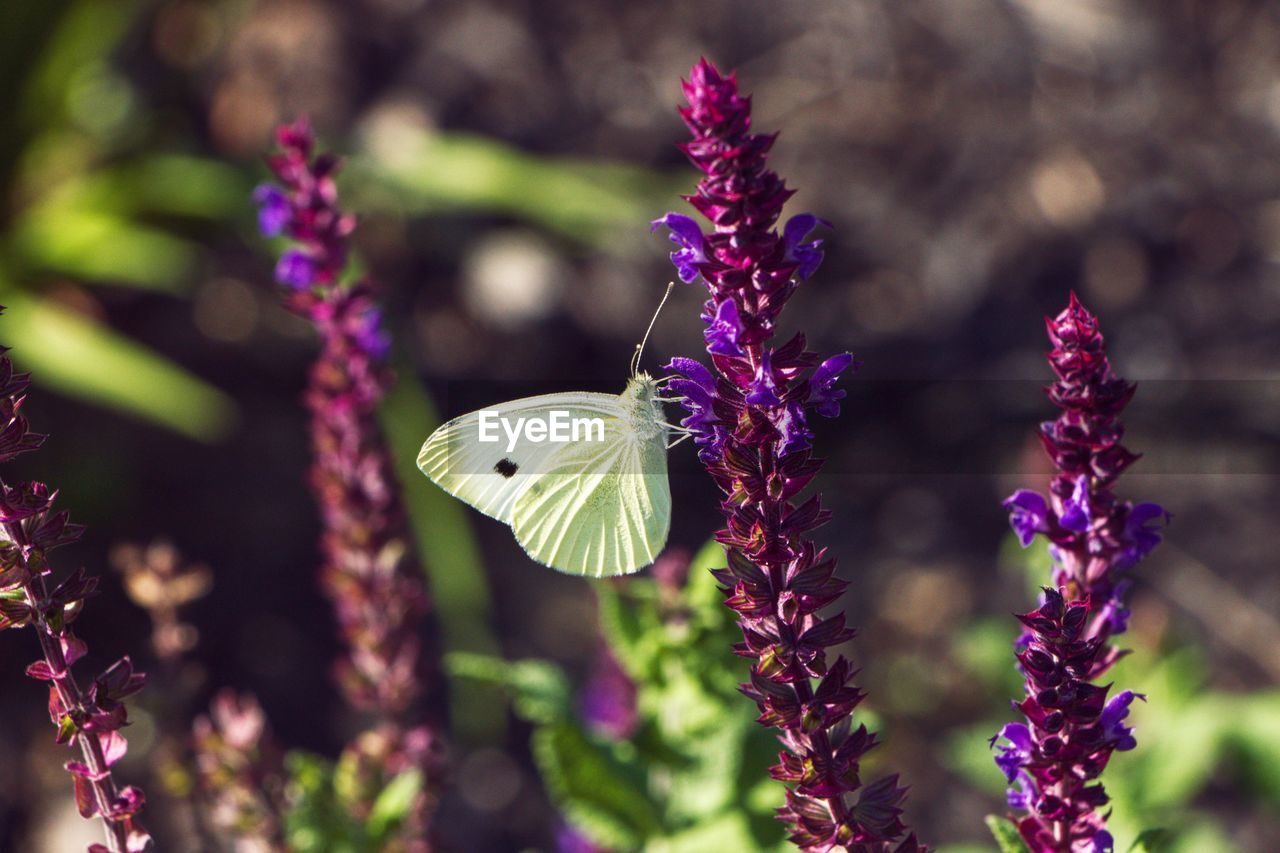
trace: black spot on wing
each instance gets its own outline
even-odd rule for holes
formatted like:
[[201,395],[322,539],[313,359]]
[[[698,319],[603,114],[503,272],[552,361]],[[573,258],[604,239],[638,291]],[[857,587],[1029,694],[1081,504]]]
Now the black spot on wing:
[[495,464],[493,470],[501,475],[505,478],[509,478],[515,475],[519,468],[518,464],[508,458],[504,458]]

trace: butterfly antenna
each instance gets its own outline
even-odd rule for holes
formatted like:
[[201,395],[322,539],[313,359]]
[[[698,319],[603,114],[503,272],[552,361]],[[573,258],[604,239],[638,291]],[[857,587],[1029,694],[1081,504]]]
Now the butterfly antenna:
[[663,297],[652,318],[641,341],[637,346],[632,360],[630,372],[632,376],[636,376],[638,369],[640,360],[644,347],[654,327],[658,316],[668,299],[674,287],[674,282],[669,282]]

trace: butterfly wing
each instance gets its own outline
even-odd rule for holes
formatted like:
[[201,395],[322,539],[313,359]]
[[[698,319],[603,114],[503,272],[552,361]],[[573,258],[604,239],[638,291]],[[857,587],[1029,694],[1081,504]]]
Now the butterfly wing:
[[511,524],[519,543],[533,559],[564,572],[600,578],[631,573],[653,562],[666,542],[670,524],[671,500],[666,467],[666,431],[642,439],[623,418],[606,423],[605,442],[561,445],[555,454],[545,460],[547,466],[515,499]]
[[[479,441],[481,411],[476,411],[456,418],[439,427],[425,442],[417,458],[417,465],[424,474],[447,492],[497,520],[511,525],[516,498],[548,468],[548,460],[571,445],[547,442],[533,443],[521,434],[509,450],[509,437],[499,428],[497,442]],[[605,421],[607,437],[611,423],[616,423],[623,414],[618,397],[602,393],[574,392],[535,396],[498,405],[488,409],[513,422],[520,417],[549,419],[552,412],[568,412],[570,418],[599,418]],[[598,448],[608,442],[589,445]]]

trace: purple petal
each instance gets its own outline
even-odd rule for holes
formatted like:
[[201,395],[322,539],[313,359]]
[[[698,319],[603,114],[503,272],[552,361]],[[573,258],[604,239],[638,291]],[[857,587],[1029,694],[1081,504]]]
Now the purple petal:
[[298,249],[289,249],[281,257],[275,269],[275,278],[279,283],[296,290],[301,290],[310,286],[314,280],[315,272],[315,261],[311,256]]
[[705,239],[697,222],[687,215],[669,213],[651,223],[651,233],[663,225],[669,229],[669,239],[681,248],[669,255],[682,281],[689,284],[699,276],[698,265],[706,262]]
[[1025,772],[1019,772],[1013,783],[1007,790],[1006,799],[1010,808],[1022,811],[1029,811],[1035,799],[1035,790],[1029,775]]
[[734,357],[746,356],[738,342],[742,329],[738,308],[734,299],[730,296],[722,301],[711,310],[712,302],[707,303],[702,318],[708,325],[704,333],[708,353]]
[[839,401],[847,395],[844,390],[835,389],[834,385],[842,372],[851,366],[858,367],[851,353],[841,353],[827,359],[815,369],[809,380],[809,401],[814,404],[816,410],[819,414],[830,418],[838,416],[840,409]]
[[1003,737],[1009,744],[1001,747],[999,754],[995,757],[995,761],[1011,784],[1030,760],[1033,743],[1029,728],[1024,723],[1009,723],[1004,726],[999,733],[991,738],[990,743],[994,748],[996,740]]
[[292,215],[292,209],[287,195],[277,186],[270,184],[262,184],[254,190],[252,197],[258,207],[258,219],[260,232],[267,237],[272,237],[281,233],[288,223]]
[[1127,630],[1128,620],[1131,614],[1129,609],[1125,605],[1125,596],[1132,583],[1128,581],[1119,581],[1113,588],[1109,598],[1100,611],[1098,617],[1099,621],[1105,625],[1107,634],[1112,635],[1122,634]]
[[830,223],[811,214],[802,214],[790,218],[783,229],[783,239],[787,260],[797,263],[796,278],[800,280],[807,280],[816,270],[824,257],[820,248],[822,240],[802,242],[814,228],[820,225],[830,228]]
[[1114,853],[1114,840],[1111,834],[1105,829],[1099,829],[1094,834],[1091,840],[1092,846],[1087,853]]
[[1010,523],[1024,548],[1030,545],[1037,533],[1047,533],[1049,529],[1048,519],[1049,509],[1044,497],[1032,490],[1018,490],[1003,502],[1003,506],[1010,514]]
[[706,366],[695,360],[685,357],[673,357],[662,369],[681,374],[706,389],[708,393],[715,393],[716,385],[715,380],[711,372]]
[[771,363],[771,350],[766,350],[762,353],[761,362],[758,367],[745,400],[749,405],[765,407],[777,406],[781,401],[777,395],[778,387],[774,378]]
[[800,404],[792,402],[778,410],[778,416],[771,420],[780,433],[778,455],[783,456],[810,448],[813,437],[812,432],[808,430],[803,408]]
[[1064,502],[1064,509],[1059,520],[1062,526],[1069,530],[1082,533],[1088,531],[1092,524],[1092,514],[1089,491],[1088,477],[1083,475],[1078,477],[1071,498]]
[[390,335],[382,326],[380,308],[368,308],[357,317],[354,332],[355,343],[374,360],[381,360],[385,358],[390,348]]
[[1147,502],[1135,505],[1129,511],[1125,521],[1125,534],[1128,544],[1121,554],[1118,567],[1127,568],[1141,560],[1162,541],[1161,529],[1169,523],[1171,516],[1159,505]]
[[1145,695],[1126,690],[1111,698],[1106,704],[1099,717],[1099,724],[1103,729],[1105,739],[1114,743],[1116,751],[1125,751],[1133,749],[1136,745],[1136,741],[1132,734],[1132,728],[1122,724],[1129,714],[1129,707],[1135,698],[1145,699]]

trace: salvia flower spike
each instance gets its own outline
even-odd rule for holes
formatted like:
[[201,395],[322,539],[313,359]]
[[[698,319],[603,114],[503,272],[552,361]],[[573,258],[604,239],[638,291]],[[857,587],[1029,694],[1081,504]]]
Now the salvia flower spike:
[[1139,458],[1121,444],[1124,430],[1118,416],[1134,394],[1135,385],[1113,375],[1096,318],[1072,294],[1067,308],[1046,323],[1053,348],[1048,357],[1057,379],[1045,391],[1061,412],[1056,420],[1041,423],[1039,437],[1057,469],[1047,496],[1021,489],[1004,501],[1013,528],[1025,548],[1039,535],[1047,538],[1053,561],[1052,585],[1045,587],[1041,607],[1018,617],[1025,629],[1017,645],[1017,660],[1025,679],[1025,698],[1016,704],[1026,722],[1009,723],[992,740],[993,746],[1003,738],[995,761],[1009,782],[1008,803],[1020,816],[1019,831],[1033,853],[1108,853],[1114,844],[1106,825],[1108,797],[1099,778],[1113,753],[1134,748],[1136,741],[1125,721],[1133,700],[1145,697],[1124,689],[1107,699],[1112,685],[1098,683],[1123,652],[1111,644],[1114,637],[1127,629],[1126,572],[1158,544],[1169,515],[1154,503],[1129,504],[1111,492],[1117,477]]
[[[42,483],[29,482],[11,486],[0,481],[0,629],[30,626],[37,634],[43,657],[26,668],[28,676],[49,683],[49,711],[59,742],[78,747],[82,758],[65,763],[72,776],[77,807],[84,818],[100,817],[105,828],[107,843],[91,845],[90,853],[129,853],[146,849],[151,838],[136,818],[146,801],[141,790],[133,786],[118,787],[111,768],[126,753],[126,741],[120,731],[129,724],[124,700],[141,689],[145,679],[127,656],[115,662],[84,687],[71,671],[74,664],[87,653],[87,644],[72,631],[74,621],[97,588],[98,580],[79,569],[50,590],[48,552],[80,538],[84,528],[69,522],[67,511],[52,509],[58,493]],[[45,437],[32,431],[21,410],[29,383],[27,374],[17,374],[0,346],[0,464],[39,447]]]
[[737,612],[744,639],[734,650],[751,661],[750,679],[741,690],[760,707],[760,723],[777,728],[784,750],[770,773],[789,787],[781,813],[795,844],[808,851],[922,850],[900,819],[906,791],[893,775],[864,786],[859,774],[860,758],[877,743],[874,734],[850,721],[864,694],[853,684],[854,667],[828,650],[854,636],[841,615],[823,616],[820,611],[839,597],[848,584],[835,577],[835,560],[807,536],[829,518],[817,495],[801,501],[797,496],[823,465],[811,455],[810,414],[835,417],[843,393],[834,383],[854,364],[846,352],[823,359],[806,349],[802,334],[778,346],[772,341],[778,316],[792,294],[815,272],[822,258],[821,242],[809,236],[822,221],[808,213],[793,217],[778,229],[779,215],[792,192],[765,162],[775,136],[751,133],[750,99],[739,94],[735,75],[723,76],[704,59],[694,66],[683,90],[689,105],[679,111],[694,138],[680,147],[704,176],[688,202],[712,224],[708,233],[689,215],[670,213],[653,223],[667,228],[676,249],[671,256],[682,282],[702,281],[710,293],[702,314],[712,370],[694,359],[676,358],[667,367],[674,375],[669,384],[688,413],[681,424],[692,432],[702,462],[722,491],[726,527],[716,535],[726,549],[727,567],[716,572],[730,607]]
[[[311,415],[312,487],[321,508],[323,524],[321,583],[334,604],[348,654],[338,665],[338,681],[350,704],[377,717],[376,732],[390,763],[418,763],[430,781],[440,743],[427,727],[405,728],[406,721],[421,692],[419,638],[428,602],[421,574],[414,568],[403,511],[388,452],[376,420],[376,408],[392,378],[384,363],[390,344],[369,278],[343,281],[355,217],[339,208],[335,177],[341,162],[330,154],[317,154],[310,124],[301,120],[277,129],[278,151],[266,159],[278,183],[264,184],[255,191],[260,227],[265,236],[284,235],[294,244],[281,255],[275,271],[286,308],[314,325],[322,348],[312,368],[305,401]],[[426,795],[401,832],[415,832],[425,819]]]

